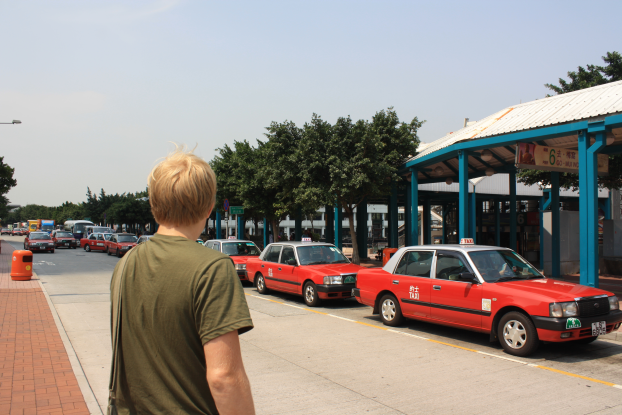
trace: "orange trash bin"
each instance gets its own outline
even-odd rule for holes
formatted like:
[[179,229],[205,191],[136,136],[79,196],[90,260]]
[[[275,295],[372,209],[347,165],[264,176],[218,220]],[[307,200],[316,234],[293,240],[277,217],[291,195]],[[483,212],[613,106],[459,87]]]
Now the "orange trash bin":
[[32,264],[33,260],[33,255],[31,251],[21,250],[15,250],[13,253],[11,271],[10,275],[12,280],[19,281],[25,281],[30,280],[33,274]]
[[383,261],[382,259],[383,266],[386,265],[386,264],[393,255],[394,253],[398,251],[398,248],[384,248],[383,251]]

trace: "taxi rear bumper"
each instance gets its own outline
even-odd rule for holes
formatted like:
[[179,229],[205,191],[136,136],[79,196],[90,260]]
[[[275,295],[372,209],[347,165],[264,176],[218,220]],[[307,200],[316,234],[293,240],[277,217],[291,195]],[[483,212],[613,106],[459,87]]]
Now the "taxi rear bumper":
[[[567,317],[560,318],[537,316],[530,316],[537,329],[541,329],[555,331],[569,331],[566,327]],[[580,321],[582,329],[591,327],[591,324],[595,322],[605,321],[607,325],[614,324],[622,321],[622,310],[614,310],[605,315],[589,317],[575,317]]]

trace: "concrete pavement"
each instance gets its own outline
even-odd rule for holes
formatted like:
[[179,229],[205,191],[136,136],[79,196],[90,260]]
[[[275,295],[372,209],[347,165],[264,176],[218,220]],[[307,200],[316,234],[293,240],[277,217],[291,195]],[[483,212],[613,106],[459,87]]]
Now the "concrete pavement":
[[[516,358],[505,354],[498,344],[490,344],[486,335],[408,320],[403,326],[390,330],[371,314],[371,309],[351,300],[327,302],[317,309],[308,309],[300,297],[276,293],[264,296],[248,285],[245,290],[256,329],[240,336],[245,364],[252,386],[258,414],[352,414],[449,413],[493,413],[515,411],[518,407],[533,413],[620,413],[622,409],[622,390],[614,386],[622,384],[622,343],[609,340],[599,340],[588,346],[545,345],[530,358]],[[82,250],[57,250],[55,254],[35,254],[35,269],[51,300],[87,380],[101,406],[105,410],[110,362],[109,307],[109,283],[112,270],[118,260],[101,253],[87,253]]]

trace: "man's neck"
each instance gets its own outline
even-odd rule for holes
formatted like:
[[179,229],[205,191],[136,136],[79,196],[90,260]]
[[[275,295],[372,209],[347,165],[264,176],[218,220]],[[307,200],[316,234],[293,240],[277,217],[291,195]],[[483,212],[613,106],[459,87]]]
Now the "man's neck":
[[200,235],[204,225],[205,221],[201,223],[184,226],[172,226],[160,224],[156,233],[161,235],[172,236],[177,236],[184,237],[193,241],[197,239]]

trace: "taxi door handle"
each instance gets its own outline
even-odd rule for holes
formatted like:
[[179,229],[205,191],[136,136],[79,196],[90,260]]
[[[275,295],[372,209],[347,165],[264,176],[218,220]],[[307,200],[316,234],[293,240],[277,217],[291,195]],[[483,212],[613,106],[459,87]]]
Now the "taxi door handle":
[[433,285],[433,289],[436,290],[441,290],[441,286],[437,285]]
[[261,267],[264,268],[264,265],[262,263]]
[[281,271],[282,270],[279,266],[278,270]]
[[393,280],[393,284],[398,285],[399,284],[399,280]]

